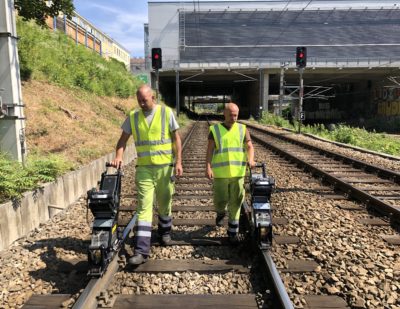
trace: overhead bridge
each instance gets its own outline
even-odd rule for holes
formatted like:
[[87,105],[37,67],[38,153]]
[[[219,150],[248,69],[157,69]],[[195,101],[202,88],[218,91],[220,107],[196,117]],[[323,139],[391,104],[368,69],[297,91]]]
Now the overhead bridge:
[[308,2],[294,1],[248,1],[190,2],[149,3],[149,25],[146,39],[150,48],[159,47],[163,52],[163,66],[159,73],[160,91],[169,104],[183,106],[192,96],[229,96],[240,105],[243,117],[258,116],[261,110],[273,109],[272,96],[292,95],[286,86],[294,87],[299,84],[299,73],[296,67],[295,58],[296,47],[301,46],[307,47],[307,66],[304,72],[304,85],[332,87],[336,97],[328,100],[339,107],[354,105],[354,112],[368,110],[363,104],[371,104],[369,94],[373,88],[382,85],[391,76],[397,76],[400,65],[400,41],[397,34],[400,30],[400,8],[395,1],[367,1],[312,1]]

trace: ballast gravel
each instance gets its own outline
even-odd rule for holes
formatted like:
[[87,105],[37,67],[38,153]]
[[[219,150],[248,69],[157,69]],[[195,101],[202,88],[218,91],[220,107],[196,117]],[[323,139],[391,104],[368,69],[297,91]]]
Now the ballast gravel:
[[[268,173],[276,179],[277,187],[272,199],[274,216],[288,218],[288,224],[275,226],[275,234],[296,236],[300,237],[300,243],[291,245],[274,245],[272,251],[274,260],[278,267],[285,268],[289,261],[298,259],[313,260],[319,265],[313,273],[280,273],[295,308],[306,308],[305,295],[335,295],[341,297],[353,308],[381,308],[400,309],[400,249],[385,242],[380,235],[399,235],[391,226],[370,226],[360,223],[360,219],[370,217],[366,210],[354,211],[340,209],[338,205],[361,206],[354,201],[325,199],[318,192],[322,184],[305,181],[313,178],[304,173],[294,173],[292,168],[282,166],[283,159],[278,159],[269,152],[257,147],[255,160],[267,163]],[[82,198],[67,209],[33,231],[27,236],[13,243],[9,249],[0,252],[0,308],[21,308],[32,294],[66,293],[75,294],[89,282],[86,273],[86,251],[90,238],[90,229],[85,200]],[[260,307],[264,303],[263,295],[268,294],[257,279],[233,272],[207,275],[190,272],[145,276],[126,271],[120,271],[110,291],[126,294],[160,294],[177,293],[190,294],[203,293],[207,294],[256,293]],[[153,247],[152,259],[166,258],[171,259],[229,259],[241,253],[235,249],[226,250],[222,248],[208,247],[173,246],[169,247]],[[225,228],[203,228],[193,227],[188,230],[203,236],[225,236]],[[359,158],[384,165],[387,160],[362,153]],[[133,177],[134,167],[125,170],[125,178]],[[187,228],[175,226],[174,233],[188,232]],[[178,205],[195,206],[199,203],[188,200]],[[384,166],[391,169],[400,170],[394,162]],[[122,194],[132,194],[132,188],[126,188]],[[177,213],[180,218],[191,218],[184,213]],[[208,207],[212,202],[205,200],[200,203]],[[192,218],[204,215],[194,211]],[[207,213],[206,217],[211,217],[213,213]],[[351,154],[355,152],[344,149]]]

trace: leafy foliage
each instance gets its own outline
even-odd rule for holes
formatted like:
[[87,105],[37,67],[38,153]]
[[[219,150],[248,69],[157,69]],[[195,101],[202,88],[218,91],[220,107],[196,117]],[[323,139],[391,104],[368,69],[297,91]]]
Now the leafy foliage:
[[262,116],[259,120],[260,123],[265,124],[274,125],[280,127],[285,127],[289,128],[293,126],[289,123],[289,121],[283,118],[267,112],[263,112],[262,115]]
[[19,52],[21,75],[24,80],[33,79],[49,81],[58,85],[71,88],[80,88],[92,93],[102,96],[117,96],[126,98],[135,93],[137,88],[143,82],[131,75],[121,63],[117,61],[108,61],[96,53],[80,45],[77,45],[63,33],[55,32],[40,27],[31,22],[26,22],[20,19],[17,20],[18,33],[20,37],[18,46]]
[[37,188],[43,183],[52,181],[65,172],[72,169],[72,165],[60,156],[52,155],[40,156],[42,155],[33,155],[28,158],[26,167],[24,167],[17,161],[9,159],[6,155],[0,153],[0,202],[21,197],[23,192]]
[[181,112],[177,118],[177,121],[180,127],[183,127],[187,125],[190,121],[190,120],[186,114],[182,113]]
[[[55,16],[59,15],[59,12],[63,12],[70,19],[74,10],[73,0],[54,0],[50,1],[40,0],[14,0],[14,6],[17,10],[19,15],[25,20],[35,20],[36,23],[44,27],[47,16]],[[50,2],[49,7],[45,2]]]

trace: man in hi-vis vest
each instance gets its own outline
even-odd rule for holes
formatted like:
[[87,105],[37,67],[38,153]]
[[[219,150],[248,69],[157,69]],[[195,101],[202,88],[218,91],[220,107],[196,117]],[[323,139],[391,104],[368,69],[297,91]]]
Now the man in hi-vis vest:
[[[116,147],[116,157],[111,163],[115,168],[122,164],[123,153],[130,135],[133,135],[137,156],[137,164],[135,176],[135,181],[137,192],[137,209],[138,219],[135,237],[134,256],[129,259],[129,264],[138,265],[146,262],[150,253],[153,211],[152,213],[154,194],[155,193],[158,209],[158,234],[163,245],[168,245],[171,240],[170,232],[172,225],[171,207],[174,188],[171,176],[174,172],[176,176],[181,176],[183,172],[181,160],[181,140],[177,130],[179,126],[171,109],[167,107],[156,104],[152,89],[147,85],[142,85],[136,93],[140,109],[131,112],[121,127],[122,133]],[[172,169],[175,158],[175,171]]]
[[216,220],[216,226],[222,226],[225,215],[226,207],[228,208],[229,221],[228,222],[228,231],[229,241],[235,245],[238,241],[240,209],[244,199],[244,179],[247,163],[251,168],[255,166],[254,157],[254,148],[250,138],[250,135],[245,125],[237,123],[239,108],[235,103],[229,103],[225,105],[224,114],[225,119],[223,123],[216,124],[211,126],[208,141],[206,164],[206,175],[210,180],[213,179],[214,203],[217,215]]

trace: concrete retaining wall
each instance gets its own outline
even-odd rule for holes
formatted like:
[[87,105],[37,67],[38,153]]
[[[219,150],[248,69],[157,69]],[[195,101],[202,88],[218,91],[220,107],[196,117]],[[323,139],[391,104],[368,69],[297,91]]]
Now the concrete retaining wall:
[[[26,235],[41,224],[49,220],[52,216],[66,208],[77,200],[91,188],[96,186],[100,178],[101,174],[105,169],[105,163],[114,159],[114,153],[111,153],[82,167],[78,170],[68,173],[51,183],[47,183],[35,191],[26,192],[19,203],[8,202],[0,205],[0,251],[8,248],[12,242]],[[126,148],[124,155],[124,164],[130,163],[136,156],[134,145],[131,145]]]

